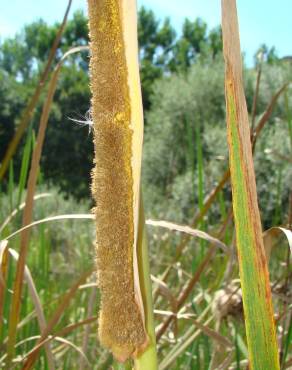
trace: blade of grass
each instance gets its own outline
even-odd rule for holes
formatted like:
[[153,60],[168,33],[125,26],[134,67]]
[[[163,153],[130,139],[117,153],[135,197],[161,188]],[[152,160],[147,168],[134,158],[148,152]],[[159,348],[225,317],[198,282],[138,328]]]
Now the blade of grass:
[[18,189],[17,206],[20,204],[22,196],[23,191],[26,183],[29,166],[30,157],[32,150],[32,127],[30,124],[30,127],[28,131],[27,137],[23,152],[22,159]]
[[253,370],[279,369],[279,360],[274,321],[268,270],[263,241],[260,217],[257,200],[256,186],[252,155],[248,117],[242,82],[242,70],[237,13],[235,0],[222,0],[223,51],[226,65],[225,70],[225,85],[228,141],[230,157],[230,166],[234,216],[236,229],[238,254],[243,300],[250,365]]
[[287,224],[288,228],[292,229],[292,190],[290,191],[289,202],[288,217]]
[[8,266],[8,247],[7,249],[8,241],[6,240],[2,240],[4,241],[0,241],[0,319],[0,342],[2,339],[2,333],[3,319],[3,315],[5,300],[5,289],[6,283],[5,285]]
[[[173,314],[174,312],[174,316],[173,331],[176,338],[178,330],[177,326],[177,322],[178,304],[176,297],[174,296],[169,288],[166,284],[166,283],[155,277],[151,275],[151,279],[153,282],[157,284],[157,288],[155,291],[161,295],[162,297],[166,298],[169,303],[169,304],[171,308]],[[157,313],[157,310],[154,310],[154,313]]]
[[14,192],[14,170],[13,161],[11,161],[9,165],[9,174],[8,189],[9,199],[10,211],[11,209],[11,212],[14,207],[13,190]]
[[260,83],[262,70],[263,54],[261,51],[257,57],[258,61],[257,68],[257,73],[256,86],[254,95],[253,100],[252,110],[251,117],[251,131],[253,132],[254,130],[256,113],[257,103],[259,92]]
[[276,193],[275,200],[275,208],[273,213],[272,222],[273,225],[279,225],[282,219],[282,180],[283,168],[280,164],[276,170],[274,175],[277,176]]
[[32,223],[25,226],[9,235],[6,239],[9,240],[23,231],[31,228],[34,226],[49,222],[57,221],[59,220],[78,219],[82,219],[95,220],[94,215],[90,214],[64,214],[66,215],[61,215],[49,217],[33,222]]
[[203,208],[204,198],[204,184],[203,163],[203,153],[201,139],[201,129],[199,124],[197,122],[196,129],[196,135],[195,133],[197,152],[197,161],[198,189],[198,201],[199,209],[201,212]]
[[9,165],[9,163],[14,154],[21,139],[32,117],[33,113],[35,109],[41,93],[45,86],[45,83],[48,77],[60,40],[66,24],[69,11],[71,6],[72,0],[69,0],[62,23],[59,29],[49,54],[48,60],[45,68],[39,80],[38,84],[32,97],[24,111],[21,118],[20,123],[14,136],[12,140],[9,144],[8,148],[3,159],[0,169],[0,182],[4,175]]
[[289,104],[289,99],[287,91],[286,90],[284,95],[285,107],[287,117],[288,129],[288,130],[290,138],[290,142],[291,146],[290,150],[292,154],[292,117],[291,110]]
[[233,346],[231,341],[219,333],[218,331],[214,330],[207,326],[201,323],[197,320],[194,318],[195,314],[182,314],[174,312],[166,311],[155,310],[154,312],[157,314],[165,315],[170,316],[175,316],[177,320],[178,319],[180,320],[185,319],[183,320],[188,320],[193,323],[195,327],[197,327],[208,336],[213,339],[221,345],[230,350]]
[[195,156],[193,138],[193,130],[192,123],[190,119],[184,119],[184,121],[186,128],[187,143],[186,154],[187,159],[188,159],[190,171],[191,169],[194,176],[195,172]]
[[1,286],[5,286],[5,274],[1,271],[4,270],[5,270],[6,266],[5,266],[7,262],[6,261],[6,257],[8,242],[8,240],[0,240],[0,264],[1,268],[0,273],[0,284]]
[[[98,288],[94,287],[93,288],[90,295],[89,300],[88,306],[87,315],[88,318],[92,317],[95,306],[97,293],[97,289]],[[90,332],[90,326],[86,326],[84,330],[84,334],[82,344],[82,351],[83,353],[87,353],[88,344]],[[83,357],[80,358],[79,370],[84,370],[86,366],[85,358]]]
[[[203,158],[203,152],[201,138],[201,126],[199,122],[197,122],[195,130],[195,138],[197,157],[197,169],[198,187],[197,191],[198,203],[198,208],[201,212],[203,208],[204,204],[204,181]],[[200,256],[202,257],[204,253],[204,249],[205,244],[204,240],[200,240]],[[205,226],[204,225],[204,221],[203,218],[199,225],[200,229],[204,230]],[[194,258],[192,264],[192,271],[194,271],[196,267],[196,263]]]
[[198,328],[205,334],[216,341],[227,350],[231,350],[233,346],[229,339],[228,339],[215,330],[214,330],[210,328],[206,325],[201,323],[197,320],[191,318],[190,320],[193,322],[194,326]]
[[[225,359],[216,369],[217,370],[224,370],[229,369],[229,365],[231,364],[233,358],[233,354],[232,352],[228,354]],[[212,367],[211,370],[213,370]]]
[[222,242],[218,239],[214,237],[203,231],[196,229],[194,229],[188,226],[179,225],[171,222],[166,221],[162,221],[150,220],[150,219],[146,221],[146,225],[156,226],[164,228],[175,231],[178,231],[209,242],[209,243],[213,244],[219,248],[227,254],[229,254],[229,248]]
[[269,261],[270,256],[271,254],[271,250],[273,246],[272,242],[272,238],[279,235],[280,234],[284,234],[287,239],[291,254],[292,252],[292,231],[283,227],[272,227],[264,232],[263,237],[264,235],[264,241],[265,249],[268,261]]
[[281,361],[282,364],[281,369],[283,369],[289,352],[289,348],[292,341],[292,316],[290,316],[289,324],[284,347],[283,355]]

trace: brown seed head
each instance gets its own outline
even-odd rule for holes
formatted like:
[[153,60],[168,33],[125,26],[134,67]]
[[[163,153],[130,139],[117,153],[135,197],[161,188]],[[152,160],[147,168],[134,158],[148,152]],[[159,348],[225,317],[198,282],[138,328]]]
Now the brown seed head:
[[94,129],[95,155],[95,167],[93,172],[92,191],[95,202],[97,253],[97,268],[98,282],[101,294],[101,308],[99,322],[99,335],[101,343],[112,351],[117,358],[123,361],[144,346],[147,339],[140,307],[137,302],[134,284],[133,259],[134,233],[133,200],[132,141],[133,132],[131,126],[131,108],[128,81],[128,73],[123,35],[121,0],[89,0],[89,19],[91,56],[90,67],[92,98],[92,116]]

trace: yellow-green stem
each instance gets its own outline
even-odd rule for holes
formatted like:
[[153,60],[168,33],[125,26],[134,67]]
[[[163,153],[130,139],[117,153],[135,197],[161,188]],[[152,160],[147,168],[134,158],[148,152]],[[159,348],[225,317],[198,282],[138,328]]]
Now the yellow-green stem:
[[139,225],[137,245],[137,254],[140,280],[140,284],[144,307],[145,315],[145,324],[150,343],[145,352],[135,360],[135,370],[156,370],[158,367],[157,361],[156,346],[153,309],[152,292],[152,287],[150,273],[148,251],[148,245],[145,221],[142,196],[140,202],[139,221]]

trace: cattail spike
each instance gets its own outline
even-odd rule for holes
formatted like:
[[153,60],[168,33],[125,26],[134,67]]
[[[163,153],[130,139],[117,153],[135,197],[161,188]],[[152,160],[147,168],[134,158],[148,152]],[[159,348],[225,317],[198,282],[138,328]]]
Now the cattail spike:
[[135,247],[137,238],[140,176],[143,123],[138,68],[136,30],[136,10],[134,1],[114,0],[89,0],[89,20],[91,57],[90,68],[92,99],[92,114],[95,148],[95,168],[93,172],[92,190],[95,201],[98,282],[101,294],[101,309],[99,321],[99,335],[102,345],[110,349],[116,358],[124,362],[128,357],[137,355],[147,344],[142,300],[140,291]]

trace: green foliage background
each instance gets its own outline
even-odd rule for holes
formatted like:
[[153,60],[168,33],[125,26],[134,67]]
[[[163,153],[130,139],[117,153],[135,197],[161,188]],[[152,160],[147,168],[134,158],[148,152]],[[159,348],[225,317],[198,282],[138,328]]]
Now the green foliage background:
[[[200,197],[204,196],[212,189],[227,165],[227,150],[225,132],[225,112],[221,28],[208,30],[207,24],[200,18],[193,21],[186,19],[178,36],[169,19],[159,21],[151,10],[142,7],[139,11],[138,24],[140,66],[145,117],[145,137],[143,177],[147,209],[154,216],[184,221],[192,215]],[[65,64],[61,73],[49,120],[41,164],[41,170],[44,181],[54,183],[68,196],[72,195],[78,199],[88,198],[93,148],[91,135],[88,126],[71,120],[85,121],[89,119],[90,92],[88,86],[88,56],[83,53],[72,57]],[[26,26],[13,38],[3,40],[0,46],[0,162],[17,127],[20,114],[32,93],[40,72],[44,66],[59,25],[48,25],[42,19]],[[274,146],[279,147],[285,156],[285,148],[290,146],[287,131],[287,113],[282,99],[278,105],[273,117],[260,142],[256,155],[256,160],[261,204],[265,210],[263,217],[265,223],[270,224],[275,217],[279,220],[287,202],[289,183],[291,179],[291,166],[270,153]],[[272,96],[284,81],[291,79],[291,64],[277,60],[274,48],[263,45],[261,49],[264,54],[264,66],[257,108],[258,116],[262,113]],[[87,18],[78,10],[68,22],[57,53],[58,60],[72,46],[88,44]],[[255,86],[256,70],[248,68],[245,73],[246,96],[250,112]],[[16,182],[19,173],[23,147],[22,143],[13,162]],[[36,130],[39,122],[45,91],[32,121],[32,128]],[[198,190],[199,169],[202,164],[204,168],[204,176],[199,180],[204,182],[204,194]],[[201,148],[202,163],[198,167],[198,152],[196,148],[199,140]],[[216,218],[216,209],[212,215]]]

